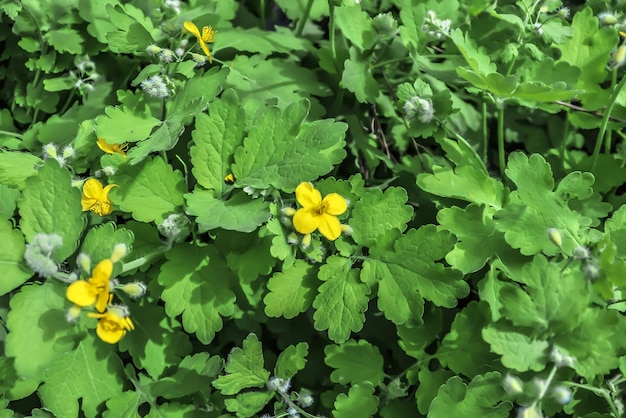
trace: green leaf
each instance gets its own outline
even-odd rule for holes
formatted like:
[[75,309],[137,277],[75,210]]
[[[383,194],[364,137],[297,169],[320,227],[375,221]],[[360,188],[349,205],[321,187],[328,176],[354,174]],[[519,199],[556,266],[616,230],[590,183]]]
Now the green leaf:
[[478,337],[484,327],[490,323],[490,314],[488,305],[484,302],[471,301],[461,312],[456,314],[449,333],[444,337],[437,356],[443,365],[458,374],[473,376],[491,370],[498,357],[490,351],[490,347]]
[[606,68],[612,51],[616,46],[618,40],[612,27],[605,27],[598,30],[598,21],[590,7],[586,7],[574,14],[572,21],[573,35],[567,42],[555,46],[562,51],[559,62],[566,62],[575,66],[582,70],[576,87],[595,91],[594,87],[606,80],[607,75]]
[[290,379],[295,376],[297,372],[305,368],[307,362],[308,348],[308,343],[300,342],[296,346],[291,345],[281,352],[277,359],[274,374],[276,376],[283,379]]
[[406,205],[408,198],[407,192],[403,188],[397,187],[390,187],[383,193],[382,189],[375,188],[369,189],[363,194],[361,199],[354,206],[349,223],[353,230],[352,236],[357,243],[366,246],[371,246],[375,244],[378,237],[393,229],[404,231],[413,214],[413,210],[410,206]]
[[152,116],[148,107],[142,109],[135,109],[122,105],[119,106],[109,106],[105,108],[105,115],[101,115],[96,118],[95,130],[98,137],[104,138],[107,142],[113,143],[143,141],[149,137],[153,129],[162,122]]
[[374,387],[369,382],[364,382],[351,387],[348,394],[340,394],[336,399],[334,405],[333,417],[338,418],[351,418],[355,417],[364,418],[371,418],[378,410],[379,398],[373,395],[374,391]]
[[450,32],[450,37],[455,44],[470,67],[481,76],[486,76],[492,73],[496,73],[497,69],[488,56],[482,47],[477,47],[475,42],[471,39],[469,37],[467,33],[464,34],[460,29],[455,29]]
[[590,173],[572,172],[563,179],[553,192],[554,182],[550,166],[540,154],[533,154],[529,157],[519,152],[510,154],[506,172],[507,176],[516,184],[517,189],[510,194],[510,203],[494,215],[497,229],[504,232],[506,241],[513,247],[519,249],[523,255],[532,255],[543,251],[547,256],[559,253],[559,248],[548,239],[547,232],[549,228],[557,228],[562,236],[562,251],[570,255],[573,248],[587,241],[587,233],[591,220],[568,207],[568,201],[576,199],[585,199],[593,194],[592,186],[594,179]]
[[45,372],[45,384],[38,389],[43,405],[59,418],[70,418],[79,416],[79,399],[82,410],[87,418],[98,416],[98,408],[100,404],[115,396],[121,395],[123,388],[123,382],[121,378],[123,371],[121,362],[115,353],[115,346],[108,345],[96,339],[95,335],[89,334],[74,350],[66,353],[59,357]]
[[230,269],[237,274],[242,283],[251,283],[260,276],[270,274],[277,261],[271,254],[271,250],[272,240],[268,237],[261,238],[257,236],[251,237],[248,235],[245,239],[246,246],[235,251],[231,252],[226,255],[227,262]]
[[137,409],[143,402],[141,393],[133,391],[126,391],[109,399],[106,403],[107,409],[103,414],[103,418],[115,418],[119,417],[130,418],[139,418],[140,416]]
[[178,142],[183,131],[182,117],[177,116],[169,118],[165,121],[145,140],[138,143],[130,149],[126,156],[129,164],[136,164],[142,160],[151,153],[156,152],[168,151],[174,148]]
[[462,209],[456,206],[440,210],[437,215],[438,222],[447,229],[456,235],[458,241],[453,250],[446,255],[446,261],[453,267],[460,270],[465,274],[471,273],[479,270],[501,249],[508,246],[504,239],[504,234],[496,230],[495,224],[492,218],[494,209],[471,204]]
[[209,191],[196,191],[184,195],[187,202],[187,214],[197,217],[196,221],[199,227],[199,231],[203,232],[219,228],[236,231],[245,232],[251,232],[255,230],[264,223],[268,221],[271,216],[269,209],[269,203],[262,199],[255,199],[240,191],[235,194],[225,201],[213,197],[214,193]]
[[190,333],[196,333],[197,338],[204,344],[208,344],[213,340],[215,333],[221,330],[223,325],[222,316],[229,316],[233,314],[234,308],[235,295],[230,288],[232,274],[214,247],[197,247],[186,244],[180,244],[165,254],[168,260],[162,267],[158,278],[159,284],[165,287],[161,298],[165,303],[165,309],[168,316],[175,317],[182,314],[182,323],[185,330]]
[[224,395],[235,395],[243,389],[256,387],[260,388],[265,386],[270,376],[270,372],[264,369],[264,362],[262,348],[261,344],[255,334],[250,333],[243,342],[243,348],[234,348],[230,353],[225,368],[226,375],[219,376],[212,384],[216,388]]
[[221,28],[212,49],[213,53],[228,48],[232,48],[238,51],[254,52],[268,56],[274,52],[287,54],[293,51],[304,52],[312,49],[311,43],[308,39],[296,37],[293,32],[286,27],[279,26],[275,26],[273,31],[268,31],[257,28],[248,28],[236,27],[222,30]]
[[227,410],[231,412],[235,412],[238,418],[249,418],[254,416],[258,412],[274,397],[274,393],[269,391],[263,392],[247,392],[238,394],[235,399],[225,399],[224,402]]
[[270,317],[283,317],[287,319],[291,319],[306,311],[311,305],[316,295],[317,281],[315,274],[316,270],[307,262],[297,259],[294,264],[288,267],[284,268],[282,272],[275,273],[269,280],[267,285],[269,292],[264,298],[265,310],[265,314]]
[[371,67],[368,57],[363,55],[353,47],[350,50],[350,58],[344,62],[344,69],[342,75],[341,84],[350,91],[354,93],[358,101],[362,103],[374,103],[380,92],[378,83],[372,74]]
[[118,53],[129,53],[134,54],[140,52],[145,52],[145,48],[153,42],[159,30],[154,27],[151,19],[145,16],[141,9],[130,4],[120,5],[105,4],[106,11],[110,20],[118,30],[112,30],[106,33],[105,37],[112,51]]
[[235,163],[231,169],[239,185],[262,189],[272,186],[279,189],[294,189],[301,181],[311,181],[331,171],[335,165],[342,161],[346,154],[343,148],[345,144],[344,137],[347,125],[328,119],[302,124],[309,110],[309,105],[305,100],[291,104],[283,113],[277,107],[269,107],[257,117],[242,146],[238,147],[235,152]]
[[150,392],[155,397],[162,396],[169,399],[174,399],[184,397],[203,390],[208,387],[223,367],[223,360],[218,356],[210,357],[207,352],[202,352],[187,356],[180,362],[176,371],[173,375],[161,378],[152,385]]
[[42,163],[41,159],[29,153],[7,151],[5,152],[0,152],[0,183],[9,186],[14,186],[21,190],[25,189],[25,183],[26,179],[38,173],[35,167]]
[[496,180],[483,171],[469,166],[462,166],[454,169],[447,167],[433,167],[433,174],[419,174],[417,178],[417,185],[423,190],[438,196],[451,197],[480,205],[485,204],[498,209],[502,208],[504,197],[504,186]]
[[209,108],[209,115],[203,114],[196,115],[195,129],[192,133],[193,143],[190,152],[193,167],[192,171],[199,184],[206,188],[214,191],[214,196],[220,196],[225,189],[224,177],[231,172],[230,167],[233,161],[235,149],[242,144],[245,124],[245,109],[240,106],[237,95],[234,90],[228,90],[223,93],[220,99],[213,102]]
[[76,188],[72,187],[72,178],[68,171],[60,167],[57,161],[53,159],[47,159],[34,176],[28,179],[21,199],[18,204],[21,217],[20,227],[29,243],[37,233],[55,233],[63,237],[63,245],[54,251],[53,256],[57,262],[61,262],[68,258],[74,251],[85,223],[85,218],[81,216],[82,209],[80,201],[81,192]]
[[44,34],[44,38],[55,50],[61,53],[66,52],[73,55],[83,54],[83,46],[82,48],[83,38],[75,30],[68,28],[52,29]]
[[328,337],[336,343],[341,343],[347,340],[352,332],[357,332],[361,330],[365,321],[364,313],[367,308],[369,290],[367,286],[361,283],[358,278],[358,270],[350,268],[351,264],[350,260],[337,256],[331,256],[320,269],[318,277],[326,282],[319,287],[319,293],[312,304],[316,311],[313,316],[315,329],[319,331],[328,330]]
[[187,334],[182,331],[179,323],[167,317],[164,308],[144,296],[137,307],[132,312],[132,318],[135,328],[132,332],[127,334],[119,343],[120,351],[127,351],[132,357],[134,365],[138,368],[145,369],[153,379],[159,378],[166,368],[179,365],[182,358],[190,352],[192,347]]
[[531,263],[526,264],[519,275],[513,275],[511,279],[523,284],[523,288],[518,286],[509,286],[501,288],[499,298],[502,304],[501,313],[516,326],[533,328],[535,335],[543,331],[552,335],[556,333],[568,333],[579,324],[582,316],[590,302],[590,297],[587,285],[580,270],[572,270],[562,271],[562,266],[547,260],[543,255],[536,255]]
[[124,228],[116,229],[114,222],[109,222],[103,225],[99,225],[89,229],[85,237],[81,246],[81,252],[89,255],[92,261],[93,267],[99,262],[104,259],[110,258],[113,252],[115,245],[120,244],[125,244],[130,251],[134,238],[134,234],[130,231]]
[[426,225],[417,230],[410,230],[395,242],[392,249],[371,247],[369,258],[364,262],[363,275],[373,276],[370,280],[379,280],[378,299],[378,306],[388,319],[397,324],[401,324],[411,319],[420,318],[423,310],[423,298],[431,301],[438,306],[453,307],[457,305],[457,299],[465,297],[469,292],[469,287],[460,271],[445,267],[435,261],[442,259],[452,248],[455,239],[446,231],[437,231],[434,225]]
[[34,274],[25,264],[23,259],[25,248],[24,238],[21,232],[17,229],[13,229],[10,222],[0,219],[0,237],[3,237],[0,241],[0,264],[3,276],[0,282],[0,295],[4,295],[22,284]]
[[65,318],[65,309],[67,305],[65,298],[65,292],[66,286],[56,281],[46,281],[43,285],[36,284],[22,287],[20,291],[11,298],[10,309],[6,324],[9,331],[6,340],[5,352],[8,357],[14,358],[14,366],[20,378],[40,378],[43,371],[59,358],[60,354],[55,349],[62,338],[67,336],[71,328]]
[[502,383],[502,376],[497,372],[491,372],[486,374],[474,376],[472,380],[467,386],[459,376],[451,377],[439,390],[437,396],[431,404],[428,416],[434,418],[465,417],[500,418],[507,418],[512,407],[511,403],[501,401],[505,395]]
[[334,9],[336,23],[345,37],[353,44],[357,46],[362,51],[371,48],[376,41],[376,33],[372,25],[372,19],[366,11],[362,10],[358,7],[341,6]]
[[374,386],[378,386],[383,382],[385,375],[383,368],[384,364],[384,360],[377,347],[364,340],[355,341],[350,340],[340,345],[327,345],[324,350],[325,356],[324,362],[335,370],[332,372],[330,377],[332,381],[343,385],[350,384],[352,385],[364,382],[368,382]]
[[0,218],[10,219],[13,218],[14,213],[17,206],[17,202],[21,195],[20,191],[4,184],[0,184]]
[[416,391],[415,395],[419,412],[425,415],[427,415],[433,400],[437,395],[439,389],[455,374],[445,369],[432,371],[425,368],[420,368],[418,375],[419,385]]
[[[266,102],[277,103],[279,108],[284,109],[290,104],[309,97],[312,95],[325,97],[333,94],[332,90],[319,80],[315,72],[302,66],[298,63],[278,58],[266,58],[259,54],[248,56],[240,53],[230,64],[230,68],[225,87],[231,87],[236,90],[242,103],[251,100],[261,104]],[[316,113],[321,115],[322,111],[317,109]],[[319,104],[315,106],[319,108]]]
[[152,159],[147,159],[136,165],[123,164],[112,178],[112,182],[119,186],[112,189],[110,195],[113,202],[119,206],[121,210],[132,213],[134,219],[143,222],[161,222],[169,213],[174,212],[183,204],[183,193],[186,189],[182,174],[177,170],[173,170],[160,156]]
[[494,324],[489,325],[482,330],[482,336],[485,341],[490,344],[492,352],[502,355],[501,362],[507,368],[522,372],[530,370],[537,371],[543,370],[546,366],[549,343],[542,340],[535,340],[502,323],[499,322]]

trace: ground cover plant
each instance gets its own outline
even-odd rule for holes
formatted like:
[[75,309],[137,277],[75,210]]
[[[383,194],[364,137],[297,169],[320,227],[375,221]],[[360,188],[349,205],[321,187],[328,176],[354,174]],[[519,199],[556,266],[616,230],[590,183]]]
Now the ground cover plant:
[[0,121],[0,417],[322,417],[353,418],[546,417],[617,418],[623,416],[626,363],[626,194],[626,134],[626,4],[620,1],[356,0],[163,1],[1,0]]

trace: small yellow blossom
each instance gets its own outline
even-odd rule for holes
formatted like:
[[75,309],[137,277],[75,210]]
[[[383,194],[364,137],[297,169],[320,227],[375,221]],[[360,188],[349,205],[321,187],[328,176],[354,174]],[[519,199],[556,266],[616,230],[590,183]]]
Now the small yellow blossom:
[[113,204],[109,198],[108,195],[111,189],[117,185],[114,184],[110,184],[103,188],[103,187],[99,180],[90,177],[83,185],[83,195],[81,201],[83,211],[89,210],[100,216],[104,216],[110,214],[113,209]]
[[224,179],[225,182],[229,184],[233,184],[235,182],[235,178],[233,174],[231,173],[229,173]]
[[74,282],[67,288],[66,295],[67,299],[76,305],[82,307],[90,306],[94,304],[98,312],[104,312],[110,299],[110,279],[113,269],[113,264],[110,259],[105,259],[98,263],[92,272],[91,277],[87,280],[78,280]]
[[107,143],[103,138],[97,137],[97,143],[98,147],[104,152],[109,154],[113,154],[117,153],[125,157],[126,157],[126,153],[128,149],[128,143],[115,144],[111,144]]
[[341,234],[342,230],[340,222],[336,215],[342,215],[347,209],[347,201],[343,197],[336,193],[331,193],[327,195],[322,199],[321,193],[309,182],[303,182],[298,185],[295,191],[297,201],[302,207],[296,211],[293,217],[293,225],[298,232],[306,235],[311,233],[318,229],[323,236],[330,240],[336,240]]
[[88,313],[87,315],[90,317],[99,319],[96,330],[98,337],[103,341],[110,344],[114,344],[120,341],[127,331],[131,331],[135,328],[133,323],[129,317],[126,307],[116,306],[109,306],[106,312],[102,313]]
[[209,62],[212,63],[212,59],[211,54],[206,43],[214,42],[215,38],[215,31],[209,26],[203,26],[201,35],[197,26],[193,22],[189,21],[185,21],[183,25],[185,29],[196,37],[202,49],[208,58]]

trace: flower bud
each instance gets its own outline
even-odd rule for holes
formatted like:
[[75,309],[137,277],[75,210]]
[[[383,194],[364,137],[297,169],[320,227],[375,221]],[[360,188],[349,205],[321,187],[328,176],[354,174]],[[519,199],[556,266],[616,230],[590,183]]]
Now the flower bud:
[[80,253],[77,257],[76,262],[77,264],[84,272],[89,273],[91,272],[91,259],[89,255],[84,253]]
[[298,394],[296,401],[300,406],[305,407],[309,407],[314,404],[314,399],[312,395],[311,394],[307,392],[303,392]]
[[610,11],[606,11],[608,12],[602,12],[598,14],[598,18],[601,24],[606,25],[612,25],[617,23],[618,21],[617,15]]
[[524,384],[522,380],[515,376],[507,374],[503,381],[503,386],[506,392],[510,395],[516,395],[524,392]]
[[580,260],[584,260],[588,258],[589,258],[590,254],[589,250],[585,247],[581,246],[576,246],[578,247],[575,247],[572,253],[572,257],[575,259]]
[[24,259],[27,265],[35,272],[44,277],[48,277],[53,275],[58,272],[58,264],[48,256],[41,253],[41,249],[37,245],[27,244],[24,255]]
[[293,232],[288,235],[287,240],[288,244],[293,245],[294,245],[298,244],[299,241],[297,235]]
[[132,298],[138,298],[142,296],[146,293],[147,287],[144,283],[140,282],[132,282],[119,286],[120,289],[127,294]]
[[300,416],[300,415],[296,409],[292,407],[288,408],[287,412],[289,416],[295,418],[299,418]]
[[556,228],[548,228],[547,232],[549,240],[555,245],[560,248],[562,245],[562,237],[560,231]]
[[626,60],[626,45],[621,45],[613,52],[610,65],[614,68],[616,68],[622,66]]
[[176,55],[172,50],[168,49],[164,49],[160,52],[159,57],[159,59],[164,62],[167,63],[172,62],[176,57]]
[[81,311],[81,307],[77,305],[73,305],[72,307],[67,310],[65,317],[67,321],[67,322],[72,323],[76,322],[78,319],[80,315]]
[[584,275],[587,279],[592,281],[600,277],[601,271],[599,266],[596,260],[592,259],[590,259],[582,266],[582,271]]
[[311,238],[311,234],[305,234],[302,239],[302,247],[303,249],[307,249],[310,246],[312,237]]
[[49,158],[57,158],[58,154],[56,145],[51,143],[47,144],[43,146],[43,151],[44,159]]
[[150,44],[147,48],[146,46],[146,52],[150,55],[154,55],[159,54],[162,50],[163,49],[154,44]]
[[552,395],[557,402],[562,405],[565,405],[569,403],[572,399],[572,391],[567,387],[560,385],[559,385],[552,390]]
[[296,213],[296,209],[295,209],[291,207],[283,207],[281,210],[282,213],[288,216],[292,216]]
[[282,393],[287,393],[290,387],[290,379],[284,379],[274,376],[267,381],[266,385],[268,389]]
[[73,158],[76,154],[75,149],[72,147],[68,145],[69,146],[65,146],[62,151],[62,157],[65,159],[69,159]]
[[208,58],[204,55],[199,54],[195,53],[191,53],[192,60],[195,62],[196,62],[197,66],[203,66],[208,60]]
[[543,418],[543,416],[541,412],[537,407],[533,405],[534,406],[524,407],[520,407],[518,410],[517,418]]
[[114,246],[113,252],[110,258],[110,260],[114,263],[118,262],[120,260],[128,253],[128,249],[126,245],[122,243],[119,243]]
[[550,353],[550,360],[558,367],[573,367],[575,360],[573,357],[563,352],[557,347],[553,347]]
[[235,178],[233,174],[231,173],[229,173],[229,174],[225,176],[224,181],[225,182],[228,184],[233,184],[235,182]]
[[351,236],[353,232],[353,228],[349,225],[345,224],[341,224],[341,230],[343,234],[347,236]]
[[391,13],[381,13],[372,18],[372,26],[375,32],[383,38],[389,38],[395,35],[398,29],[398,25],[396,21]]

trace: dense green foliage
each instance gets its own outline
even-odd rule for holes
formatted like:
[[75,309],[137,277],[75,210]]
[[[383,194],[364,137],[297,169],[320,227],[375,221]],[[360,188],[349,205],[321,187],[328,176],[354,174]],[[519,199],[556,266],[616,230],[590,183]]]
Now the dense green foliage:
[[0,266],[0,417],[304,417],[367,418],[533,417],[621,418],[626,367],[626,194],[626,134],[626,26],[624,2],[601,0],[568,4],[559,0],[270,0],[248,1],[0,0],[0,82]]

